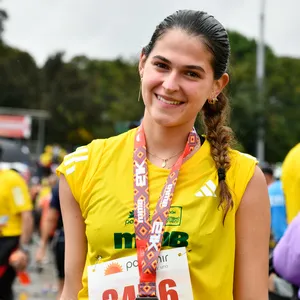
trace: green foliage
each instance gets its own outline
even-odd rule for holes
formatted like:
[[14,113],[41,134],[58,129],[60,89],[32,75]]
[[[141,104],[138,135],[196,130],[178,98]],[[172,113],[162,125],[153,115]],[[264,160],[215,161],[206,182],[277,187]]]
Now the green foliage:
[[11,48],[2,43],[0,46],[0,97],[0,105],[10,107],[19,107],[38,108],[37,104],[40,96],[39,85],[39,71],[33,58],[26,52]]
[[6,11],[2,9],[0,9],[0,44],[2,41],[2,34],[4,30],[4,22],[8,19],[8,15]]
[[[77,56],[68,61],[64,61],[64,53],[57,53],[49,57],[43,67],[39,68],[30,54],[10,47],[0,42],[0,106],[26,108],[44,109],[50,112],[52,117],[47,123],[47,143],[57,143],[74,146],[88,143],[94,138],[108,137],[126,129],[130,121],[136,121],[142,118],[144,108],[142,102],[137,102],[139,91],[139,81],[137,61],[127,61],[121,58],[113,60],[97,60],[82,56]],[[266,159],[271,162],[281,161],[289,149],[300,140],[300,127],[298,110],[300,101],[300,60],[295,58],[277,57],[268,46],[266,50],[266,76],[263,102],[259,103],[256,90],[256,44],[255,40],[247,38],[236,32],[230,32],[230,36],[232,52],[228,93],[232,108],[231,124],[237,136],[239,149],[255,155],[255,142],[259,116],[263,114],[266,128]],[[0,26],[5,18],[0,9]]]
[[266,154],[266,160],[272,162],[282,161],[289,149],[300,140],[300,123],[296,122],[300,112],[296,109],[300,107],[300,59],[280,57],[276,57],[270,48],[266,46],[266,65],[265,88],[262,103],[259,103],[259,99],[257,95],[256,80],[256,44],[253,39],[249,39],[235,32],[230,32],[230,37],[232,50],[230,71],[231,79],[229,89],[229,93],[232,109],[231,124],[237,136],[240,143],[248,153],[255,155],[256,138],[259,116],[263,115],[265,128]]

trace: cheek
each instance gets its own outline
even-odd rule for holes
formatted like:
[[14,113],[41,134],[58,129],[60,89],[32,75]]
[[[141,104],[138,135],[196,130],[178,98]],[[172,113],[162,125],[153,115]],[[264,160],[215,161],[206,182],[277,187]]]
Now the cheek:
[[146,92],[159,85],[162,84],[163,80],[164,77],[162,73],[157,72],[152,65],[146,64],[144,72],[143,83],[143,88]]
[[148,76],[144,78],[143,77],[142,87],[143,93],[149,94],[147,93],[149,93],[156,87],[160,85],[161,81],[157,76]]
[[200,85],[196,84],[198,85],[190,85],[185,87],[185,93],[193,102],[196,101],[196,102],[200,101],[205,98],[207,93],[205,88],[203,87],[205,86]]
[[200,85],[196,85],[198,86],[191,86],[185,90],[186,94],[188,97],[193,108],[193,110],[200,111],[202,108],[204,104],[209,97],[210,93],[210,89],[206,86]]
[[193,93],[195,98],[199,99],[198,100],[198,101],[203,102],[203,101],[205,102],[211,95],[213,89],[212,84],[209,83],[204,81],[198,85],[192,89],[192,88],[189,89],[191,94],[192,93]]
[[151,97],[151,91],[152,87],[151,87],[153,83],[152,84],[152,80],[148,80],[145,78],[143,78],[143,81],[141,89],[142,95],[143,100],[145,104],[149,102]]

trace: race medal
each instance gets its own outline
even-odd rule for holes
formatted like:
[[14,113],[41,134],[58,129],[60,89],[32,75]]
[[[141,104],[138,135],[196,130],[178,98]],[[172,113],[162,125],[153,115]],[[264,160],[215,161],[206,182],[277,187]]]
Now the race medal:
[[160,250],[161,252],[162,239],[170,208],[181,166],[184,160],[193,150],[197,146],[198,140],[198,136],[194,128],[189,134],[185,149],[171,169],[158,201],[150,223],[148,168],[147,162],[146,139],[142,123],[135,134],[133,161],[134,187],[134,219],[138,264],[140,279],[138,297],[153,297],[157,296],[156,271]]

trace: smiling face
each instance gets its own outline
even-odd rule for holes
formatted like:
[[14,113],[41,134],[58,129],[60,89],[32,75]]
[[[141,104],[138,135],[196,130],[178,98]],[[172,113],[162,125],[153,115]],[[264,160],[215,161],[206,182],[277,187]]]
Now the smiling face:
[[211,64],[212,60],[212,54],[208,51],[206,46],[199,37],[188,35],[186,32],[179,29],[173,29],[166,32],[161,38],[157,40],[153,49],[148,57],[142,55],[140,61],[139,68],[142,79],[142,95],[146,107],[145,118],[150,118],[157,123],[163,126],[170,127],[179,126],[185,124],[193,125],[197,115],[203,106],[207,99],[213,98],[220,93],[228,81],[228,75],[224,74],[219,80],[214,80],[214,72]]

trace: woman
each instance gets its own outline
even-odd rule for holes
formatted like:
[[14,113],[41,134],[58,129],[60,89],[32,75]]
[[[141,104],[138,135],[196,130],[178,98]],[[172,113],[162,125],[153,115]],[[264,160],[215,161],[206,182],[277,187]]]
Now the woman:
[[[173,280],[166,289],[172,299],[211,299],[266,300],[268,296],[268,247],[270,234],[268,193],[264,177],[254,158],[229,149],[232,138],[231,130],[225,126],[228,107],[228,101],[222,92],[229,80],[227,72],[230,48],[227,33],[221,24],[211,16],[203,12],[183,10],[167,17],[156,29],[149,43],[142,51],[139,64],[139,72],[141,80],[141,93],[145,106],[145,112],[141,126],[117,137],[95,141],[67,156],[58,171],[62,175],[60,181],[61,202],[66,238],[66,259],[65,282],[62,299],[88,299],[88,293],[113,277],[99,277],[96,283],[91,282],[92,272],[103,264],[113,260],[137,254],[140,283],[137,292],[141,298],[157,296],[161,299],[171,299],[162,295],[162,289],[155,291],[156,271],[156,262],[160,246],[171,254],[176,247],[185,247],[186,251],[177,255],[186,254],[191,281],[182,286],[178,285],[171,291]],[[198,113],[202,114],[206,130],[206,137],[200,137],[192,130]],[[106,294],[96,299],[118,299],[113,289]],[[120,264],[110,262],[121,274],[120,281],[127,278]],[[191,285],[192,297],[179,296],[183,289],[188,290]],[[177,267],[175,262],[168,267]],[[152,257],[155,262],[150,266]]]

